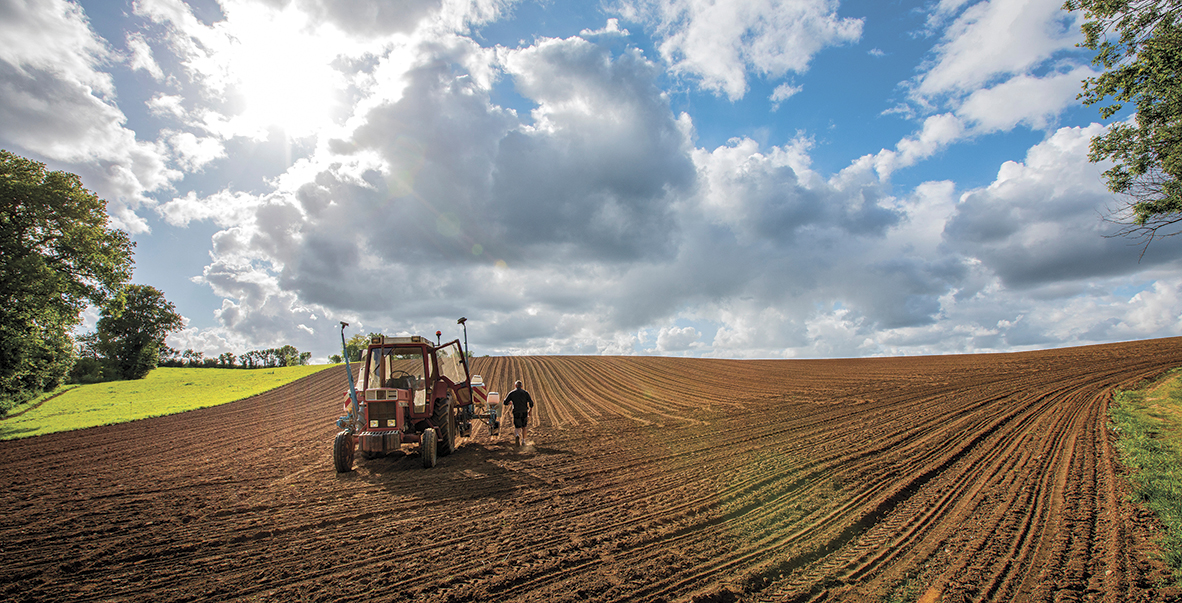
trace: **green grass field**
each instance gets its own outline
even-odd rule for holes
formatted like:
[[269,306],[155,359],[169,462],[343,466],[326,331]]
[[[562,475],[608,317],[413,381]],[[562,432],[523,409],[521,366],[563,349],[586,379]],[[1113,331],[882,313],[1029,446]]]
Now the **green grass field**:
[[143,380],[111,382],[77,386],[67,386],[13,409],[8,418],[0,420],[0,440],[20,438],[124,422],[224,404],[261,393],[335,365],[310,365],[292,367],[253,369],[222,369],[156,368]]
[[1131,480],[1135,490],[1135,501],[1154,512],[1165,527],[1165,533],[1160,540],[1163,559],[1172,567],[1175,583],[1182,586],[1182,369],[1177,369],[1167,374],[1166,378],[1140,390],[1119,392],[1109,411],[1119,436],[1118,445],[1123,462],[1132,469]]

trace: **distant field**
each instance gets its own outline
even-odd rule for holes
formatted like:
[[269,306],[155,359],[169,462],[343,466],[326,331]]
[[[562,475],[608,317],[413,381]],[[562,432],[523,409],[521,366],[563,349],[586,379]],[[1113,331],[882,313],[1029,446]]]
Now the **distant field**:
[[307,366],[256,369],[222,369],[156,368],[143,380],[110,382],[64,388],[62,392],[14,409],[9,417],[0,421],[0,441],[125,422],[223,404],[256,395],[335,365],[311,365]]

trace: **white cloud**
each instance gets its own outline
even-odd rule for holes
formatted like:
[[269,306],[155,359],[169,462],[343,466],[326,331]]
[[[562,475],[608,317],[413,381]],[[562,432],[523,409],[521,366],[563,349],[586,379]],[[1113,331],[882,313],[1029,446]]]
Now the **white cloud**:
[[620,29],[618,18],[608,18],[604,27],[598,30],[585,29],[581,31],[579,35],[584,38],[596,36],[618,36],[625,37],[631,34],[627,29]]
[[1159,280],[1153,283],[1151,287],[1138,293],[1129,300],[1130,311],[1125,315],[1124,322],[1134,337],[1143,337],[1147,334],[1157,335],[1158,334],[1167,335],[1182,331],[1182,283]]
[[741,240],[771,240],[782,243],[792,240],[796,234],[806,234],[817,228],[826,229],[835,228],[852,233],[880,233],[898,217],[860,187],[826,183],[808,168],[808,140],[798,139],[791,145],[761,151],[757,143],[749,139],[732,139],[729,144],[708,152],[700,148],[693,152],[700,183],[700,204],[702,215],[714,223],[725,225]]
[[101,70],[113,57],[105,42],[94,33],[78,5],[60,0],[42,2],[12,4],[0,24],[0,140],[11,149],[50,160],[82,176],[87,185],[107,201],[113,225],[134,233],[146,231],[146,223],[134,213],[136,206],[153,203],[144,193],[167,187],[180,174],[165,167],[161,146],[136,140],[135,133],[124,126],[126,118],[114,103],[114,90],[111,75]]
[[1082,82],[1085,78],[1097,75],[1091,68],[1080,66],[1065,72],[1039,77],[1021,74],[993,87],[976,90],[961,102],[956,111],[957,115],[973,124],[973,130],[977,132],[1007,131],[1022,123],[1036,129],[1045,129],[1065,109],[1077,103],[1076,96],[1080,91]]
[[662,353],[671,352],[683,352],[689,350],[701,338],[701,333],[695,328],[688,326],[686,327],[662,327],[659,332],[656,341],[656,347],[657,351]]
[[1061,52],[1072,50],[1077,42],[1082,41],[1077,14],[1063,11],[1059,0],[990,0],[975,4],[964,11],[945,31],[942,42],[936,47],[934,63],[919,78],[912,93],[921,98],[929,98],[946,94],[959,95],[971,92],[985,86],[996,78],[1026,73]]
[[167,131],[162,132],[176,156],[178,163],[188,172],[197,171],[207,164],[216,159],[226,157],[226,152],[221,140],[211,137],[200,137],[188,132],[172,132]]
[[781,103],[801,91],[802,87],[784,83],[777,86],[773,91],[769,98],[773,103],[773,111],[778,109]]
[[940,0],[928,16],[927,21],[927,27],[931,30],[941,27],[948,19],[957,14],[964,5],[973,0]]
[[965,193],[943,233],[949,247],[981,261],[983,266],[997,274],[1008,289],[1027,290],[1080,282],[1086,279],[1133,273],[1169,259],[1182,245],[1168,239],[1138,264],[1138,256],[1131,253],[1128,240],[1104,237],[1113,227],[1100,220],[1113,200],[1100,175],[1105,166],[1090,163],[1087,158],[1091,138],[1104,131],[1102,126],[1094,124],[1086,128],[1061,128],[1047,140],[1030,148],[1024,162],[1009,161],[1002,165],[994,182],[987,187]]
[[105,42],[90,29],[88,22],[79,5],[63,0],[46,0],[35,2],[9,3],[5,10],[5,18],[0,21],[0,61],[7,63],[20,74],[27,77],[36,72],[52,73],[59,79],[94,90],[100,98],[113,94],[114,86],[109,75],[99,70],[102,65],[113,58],[111,51]]
[[186,196],[176,198],[157,207],[157,211],[169,223],[176,226],[187,226],[191,221],[209,220],[221,226],[242,226],[252,223],[254,211],[261,203],[260,199],[247,193],[224,190],[199,200],[194,191],[189,191]]
[[127,37],[127,46],[131,52],[131,56],[129,60],[130,65],[133,70],[143,70],[147,72],[156,80],[160,81],[164,79],[164,75],[163,71],[157,63],[154,58],[150,47],[142,34],[129,34]]
[[894,150],[882,149],[877,154],[864,156],[854,162],[849,169],[858,170],[873,167],[880,179],[888,179],[895,170],[907,167],[930,157],[962,137],[966,131],[965,125],[957,116],[949,113],[926,117],[922,128],[918,133],[901,139]]
[[146,101],[146,105],[151,113],[158,116],[170,116],[176,118],[180,118],[184,117],[185,113],[183,106],[183,98],[179,95],[158,94]]
[[[341,29],[335,17],[343,17],[346,11],[324,7],[314,2],[292,2],[278,8],[258,2],[234,1],[222,3],[225,19],[209,25],[197,20],[188,7],[169,0],[152,0],[136,3],[136,13],[167,28],[169,42],[190,80],[202,87],[203,96],[239,99],[215,115],[205,117],[235,128],[221,133],[225,137],[237,135],[257,137],[258,130],[277,125],[293,136],[313,135],[333,126],[340,107],[338,92],[346,87],[347,76],[336,62],[341,59],[351,59],[379,49],[385,40],[372,41]],[[354,18],[371,13],[355,5]],[[371,20],[362,19],[367,25],[382,29]]]
[[747,90],[748,72],[779,79],[788,72],[805,73],[814,55],[827,46],[856,42],[860,39],[863,23],[861,19],[841,18],[836,15],[836,0],[744,0],[732,2],[717,2],[710,0],[638,0],[622,3],[618,10],[628,18],[642,19],[656,28],[660,40],[658,49],[673,71],[700,79],[702,87],[735,100],[743,97]]
[[[464,69],[493,57],[469,41],[449,38],[417,48],[421,54],[409,70],[392,74],[404,82],[395,100],[371,104],[354,118],[350,137],[330,143],[277,179],[275,192],[260,196],[225,191],[202,199],[190,193],[159,208],[173,225],[211,219],[225,228],[214,237],[213,260],[201,280],[229,300],[217,316],[226,329],[262,334],[286,321],[304,320],[296,310],[306,307],[358,314],[412,328],[451,308],[460,313],[465,300],[509,270],[516,276],[488,305],[501,315],[497,325],[525,324],[500,340],[511,350],[514,341],[552,341],[590,352],[621,349],[622,339],[589,313],[599,291],[592,274],[612,278],[598,262],[628,262],[670,254],[675,227],[670,210],[671,195],[691,184],[693,175],[686,125],[678,121],[653,81],[659,72],[634,50],[615,55],[580,38],[545,40],[530,48],[502,52],[499,59],[524,95],[537,103],[531,126],[488,102],[487,77],[472,77]],[[403,283],[415,292],[391,307],[388,295],[341,294],[372,289],[375,283]]]

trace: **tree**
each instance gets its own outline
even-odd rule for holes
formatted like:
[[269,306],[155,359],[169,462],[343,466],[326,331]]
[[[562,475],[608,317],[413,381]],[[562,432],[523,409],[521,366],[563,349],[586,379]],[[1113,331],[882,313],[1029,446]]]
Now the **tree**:
[[218,356],[218,366],[226,368],[233,368],[237,359],[236,355],[230,352],[226,352]]
[[181,352],[166,345],[160,347],[158,358],[158,366],[164,366],[179,367],[184,365],[180,358]]
[[191,349],[186,349],[182,354],[182,356],[186,365],[192,367],[196,367],[202,364],[204,360],[204,352],[197,352]]
[[293,346],[287,344],[276,350],[276,355],[278,359],[278,365],[282,367],[295,366],[300,365],[300,352]]
[[71,383],[92,383],[104,381],[103,369],[104,363],[98,348],[98,333],[91,332],[77,337],[77,355],[76,360],[69,374]]
[[1092,63],[1104,69],[1102,75],[1085,79],[1080,97],[1085,105],[1093,105],[1111,97],[1112,103],[1100,107],[1100,115],[1106,119],[1119,112],[1125,103],[1135,103],[1136,113],[1134,121],[1113,124],[1106,133],[1093,138],[1088,159],[1093,162],[1111,160],[1116,165],[1104,172],[1109,190],[1128,198],[1127,203],[1116,213],[1116,221],[1125,225],[1118,234],[1145,239],[1146,248],[1156,237],[1174,235],[1177,231],[1158,234],[1160,230],[1182,222],[1182,45],[1182,3],[1178,0],[1067,0],[1063,7],[1068,11],[1083,10],[1086,20],[1082,28],[1085,38],[1082,46],[1097,51]]
[[367,348],[372,338],[376,336],[380,336],[380,333],[371,333],[367,336],[358,333],[346,340],[345,348],[348,358],[352,362],[360,361],[363,354]]
[[183,327],[182,317],[176,313],[174,304],[166,300],[162,292],[152,286],[132,284],[102,310],[97,326],[100,350],[113,365],[118,376],[124,379],[137,379],[145,377],[151,369],[157,366],[167,333]]
[[133,244],[125,232],[109,228],[105,202],[83,187],[79,176],[61,171],[47,171],[44,165],[0,149],[0,415],[10,405],[57,386],[68,373],[74,360],[74,346],[69,331],[80,322],[79,315],[87,303],[102,304],[131,278]]

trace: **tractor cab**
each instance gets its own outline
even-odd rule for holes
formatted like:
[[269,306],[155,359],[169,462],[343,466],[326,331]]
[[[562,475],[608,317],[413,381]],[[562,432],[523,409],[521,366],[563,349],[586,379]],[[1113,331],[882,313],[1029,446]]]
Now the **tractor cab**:
[[[428,382],[433,373],[430,354],[426,351],[430,344],[416,342],[387,344],[384,340],[409,340],[422,339],[417,337],[399,338],[375,337],[363,360],[365,369],[362,382],[363,397],[370,414],[374,414],[374,403],[402,400],[411,417],[426,418],[428,410]],[[370,428],[389,428],[399,426],[392,422],[380,422],[381,417],[368,419],[367,424]]]

